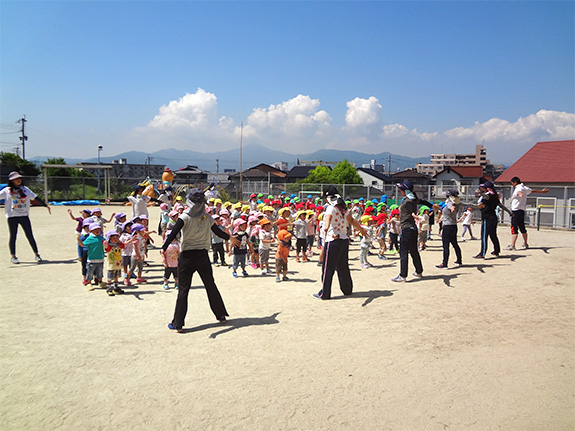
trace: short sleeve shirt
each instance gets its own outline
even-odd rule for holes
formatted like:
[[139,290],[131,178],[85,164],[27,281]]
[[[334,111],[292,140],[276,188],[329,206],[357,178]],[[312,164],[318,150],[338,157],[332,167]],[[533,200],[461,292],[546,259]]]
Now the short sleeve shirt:
[[327,215],[331,215],[331,220],[326,236],[325,241],[328,242],[332,241],[337,238],[342,239],[347,239],[347,233],[345,215],[346,217],[347,213],[343,214],[334,206],[329,205],[325,213]]
[[22,197],[19,191],[12,191],[11,187],[6,187],[0,191],[0,199],[5,199],[5,214],[7,218],[29,216],[30,202],[36,198],[36,194],[26,187],[21,185],[20,190],[23,192],[24,196]]

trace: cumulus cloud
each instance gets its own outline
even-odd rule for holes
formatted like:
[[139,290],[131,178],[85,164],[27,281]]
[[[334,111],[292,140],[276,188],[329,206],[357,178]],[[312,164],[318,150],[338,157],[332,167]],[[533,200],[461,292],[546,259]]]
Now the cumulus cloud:
[[[575,114],[571,113],[545,110],[512,121],[494,118],[465,127],[458,127],[443,131],[419,131],[400,124],[384,124],[382,117],[383,108],[377,97],[361,98],[357,97],[346,103],[345,125],[332,126],[332,117],[324,110],[320,110],[320,100],[300,94],[293,98],[264,108],[256,107],[246,119],[243,129],[244,143],[255,143],[292,153],[309,153],[322,148],[362,151],[375,154],[386,151],[407,156],[422,157],[439,151],[472,152],[476,144],[484,143],[488,151],[488,157],[494,162],[500,161],[504,162],[513,161],[539,140],[575,139]],[[157,115],[145,126],[134,130],[140,144],[143,150],[156,150],[169,146],[207,152],[230,149],[236,147],[240,133],[240,123],[227,116],[218,116],[217,96],[198,87],[195,93],[187,94],[160,107]]]
[[367,99],[363,99],[358,97],[352,100],[347,102],[347,111],[345,116],[346,126],[351,129],[368,127],[379,123],[382,109],[378,99],[372,96]]

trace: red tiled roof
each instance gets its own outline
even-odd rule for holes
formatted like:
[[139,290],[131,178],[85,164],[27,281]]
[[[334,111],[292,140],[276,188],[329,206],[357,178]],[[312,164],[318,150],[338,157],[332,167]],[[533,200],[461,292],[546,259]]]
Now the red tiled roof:
[[451,170],[459,175],[463,178],[483,178],[483,168],[480,166],[471,165],[469,166],[448,166],[444,169],[436,174],[435,177],[441,173],[447,171]]
[[567,140],[563,141],[559,141],[539,142],[534,146],[500,176],[496,180],[497,183],[508,183],[513,177],[517,176],[522,182],[529,183],[575,183],[575,140]]

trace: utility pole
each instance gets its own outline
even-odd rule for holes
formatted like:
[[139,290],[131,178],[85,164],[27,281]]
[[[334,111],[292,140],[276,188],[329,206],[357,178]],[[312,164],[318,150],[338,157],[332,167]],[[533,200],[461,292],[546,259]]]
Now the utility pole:
[[219,159],[216,159],[216,173],[219,173]]
[[24,160],[26,159],[25,154],[25,143],[28,138],[25,134],[25,124],[27,121],[25,115],[23,115],[23,117],[17,122],[21,124],[21,137],[19,137],[22,143],[22,157]]
[[391,168],[391,155],[389,155],[388,158],[388,176],[390,176]]

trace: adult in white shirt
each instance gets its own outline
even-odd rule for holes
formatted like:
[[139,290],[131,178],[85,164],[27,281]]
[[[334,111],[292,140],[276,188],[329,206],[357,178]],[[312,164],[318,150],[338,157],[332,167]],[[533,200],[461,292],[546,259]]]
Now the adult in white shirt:
[[351,214],[347,209],[345,202],[334,186],[329,186],[324,194],[327,206],[324,216],[323,234],[325,239],[324,246],[324,255],[322,269],[322,287],[320,291],[312,296],[326,301],[331,298],[331,287],[334,274],[337,270],[341,290],[345,296],[351,295],[353,290],[353,283],[350,272],[349,265],[349,239],[347,233],[347,223],[351,224],[365,236],[366,232],[359,222],[353,218]]
[[19,261],[16,255],[16,242],[18,226],[22,226],[23,230],[34,253],[36,262],[42,262],[35,239],[33,235],[29,214],[31,202],[35,201],[39,204],[46,207],[51,215],[51,208],[31,190],[23,185],[22,178],[19,172],[14,171],[9,174],[8,180],[8,186],[0,191],[0,199],[5,199],[5,214],[8,222],[9,230],[9,246],[11,257],[11,262],[18,265]]
[[541,190],[534,190],[524,185],[518,177],[512,177],[511,182],[514,188],[511,198],[511,209],[512,213],[511,222],[511,229],[512,237],[511,244],[506,247],[506,250],[516,250],[515,246],[518,238],[519,232],[521,232],[524,242],[522,248],[525,249],[529,248],[527,231],[525,225],[525,213],[527,201],[527,196],[532,193],[546,193],[550,190],[546,187]]

